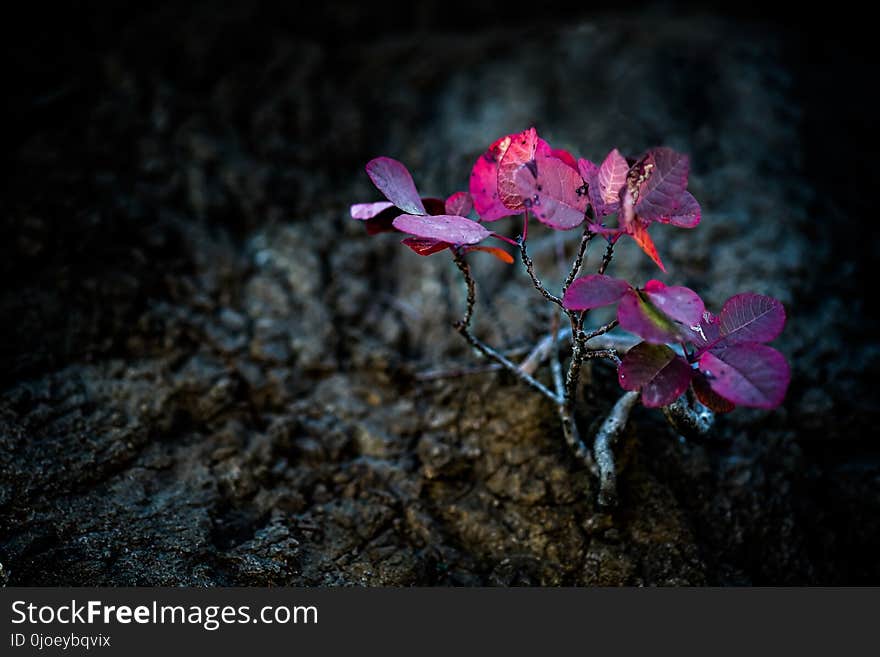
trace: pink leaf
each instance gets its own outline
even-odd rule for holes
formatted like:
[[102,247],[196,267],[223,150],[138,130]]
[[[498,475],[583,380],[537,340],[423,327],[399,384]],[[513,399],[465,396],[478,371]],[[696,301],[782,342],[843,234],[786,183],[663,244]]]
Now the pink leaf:
[[672,319],[686,327],[692,327],[698,325],[702,321],[705,308],[702,299],[692,290],[683,286],[667,286],[659,280],[649,280],[644,287],[644,293],[659,310]]
[[695,394],[700,403],[716,413],[725,413],[730,412],[735,409],[735,404],[716,393],[711,387],[708,381],[703,374],[696,371],[692,381],[692,386]]
[[562,149],[558,149],[550,148],[548,155],[561,161],[574,170],[578,172],[578,166],[576,158],[566,150]]
[[578,172],[557,158],[540,156],[520,168],[515,178],[519,196],[522,200],[523,209],[529,209],[538,220],[554,229],[565,230],[575,228],[583,223],[587,204],[587,199],[582,178]]
[[427,256],[449,248],[450,244],[444,242],[431,239],[427,239],[416,237],[408,237],[401,242],[419,255],[423,256]]
[[694,372],[685,360],[677,355],[666,345],[655,345],[642,342],[630,349],[624,356],[618,370],[619,383],[625,390],[640,391],[643,404],[648,407],[661,407],[671,403],[686,391]]
[[689,170],[689,158],[666,147],[653,149],[637,165],[641,171],[640,176],[647,178],[638,185],[638,197],[635,209],[638,215],[649,221],[659,220],[664,217],[676,216],[682,205],[682,196],[686,189]]
[[463,216],[467,216],[473,208],[473,201],[471,195],[467,192],[460,191],[454,193],[447,198],[445,202],[445,210],[443,214]]
[[615,148],[606,157],[592,178],[587,179],[590,183],[590,197],[594,212],[597,217],[610,215],[619,211],[620,206],[621,192],[626,185],[629,166],[626,160]]
[[521,133],[511,136],[510,144],[499,163],[498,172],[498,197],[506,208],[519,212],[525,210],[524,199],[517,182],[517,175],[521,169],[534,161],[539,138],[533,127]]
[[366,172],[374,184],[395,206],[404,211],[412,214],[425,215],[426,211],[420,198],[411,175],[404,165],[398,161],[387,157],[379,157],[370,161],[366,166]]
[[770,342],[780,334],[784,326],[786,317],[783,305],[775,298],[752,293],[742,293],[734,296],[726,301],[718,318],[721,337],[724,346],[746,342]]
[[622,328],[639,336],[648,342],[659,344],[687,340],[692,338],[691,327],[699,324],[704,309],[702,300],[692,291],[684,287],[668,287],[659,281],[649,281],[644,290],[634,290],[623,296],[618,307],[618,319]]
[[394,207],[393,203],[386,201],[355,204],[350,207],[351,218],[364,221],[375,217],[383,211],[388,209]]
[[397,217],[393,222],[393,226],[399,230],[423,238],[441,241],[456,245],[464,245],[475,244],[490,236],[491,232],[480,224],[464,217],[452,215],[418,216],[404,214]]
[[771,347],[756,343],[744,343],[705,352],[700,358],[699,363],[700,370],[707,379],[713,391],[736,405],[769,409],[774,408],[783,401],[790,379],[790,369],[783,355]]
[[517,213],[507,208],[501,201],[498,194],[498,173],[500,161],[506,152],[513,136],[506,136],[494,142],[486,152],[478,158],[472,170],[469,183],[469,190],[477,213],[483,221],[494,221],[506,216]]
[[592,274],[575,279],[566,291],[563,298],[563,305],[570,310],[587,310],[612,304],[618,302],[624,294],[631,290],[631,286],[625,281],[605,275]]

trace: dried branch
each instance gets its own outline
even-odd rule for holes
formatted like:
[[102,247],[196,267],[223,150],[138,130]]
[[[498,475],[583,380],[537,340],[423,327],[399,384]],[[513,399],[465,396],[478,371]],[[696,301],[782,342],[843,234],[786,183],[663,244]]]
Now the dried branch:
[[616,403],[598,431],[594,440],[594,456],[599,471],[600,487],[598,498],[599,504],[603,506],[614,506],[617,501],[616,478],[616,469],[613,451],[614,444],[627,423],[631,411],[639,396],[639,392],[626,392]]
[[677,399],[671,404],[662,408],[663,413],[667,420],[674,429],[686,437],[693,438],[698,438],[705,435],[712,428],[715,418],[713,411],[703,405],[688,392]]

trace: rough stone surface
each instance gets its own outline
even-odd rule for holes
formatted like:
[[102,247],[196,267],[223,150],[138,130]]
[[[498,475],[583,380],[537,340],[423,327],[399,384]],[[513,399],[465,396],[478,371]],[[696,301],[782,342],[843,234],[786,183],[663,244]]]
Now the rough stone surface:
[[[226,15],[165,7],[127,21],[93,49],[77,50],[61,73],[34,68],[31,84],[10,100],[20,125],[2,223],[0,270],[0,577],[9,585],[650,585],[860,583],[880,581],[880,450],[872,433],[878,421],[876,323],[860,297],[861,260],[841,258],[839,234],[859,202],[841,182],[819,183],[815,159],[829,154],[809,139],[827,119],[822,106],[809,115],[814,89],[797,34],[711,19],[558,18],[539,27],[354,34],[350,15],[344,42],[290,33],[284,23],[266,25],[243,10]],[[738,290],[770,293],[786,303],[791,321],[776,345],[793,363],[793,384],[784,406],[772,413],[739,410],[721,419],[709,441],[682,442],[654,411],[637,410],[620,447],[620,507],[609,513],[595,506],[595,482],[567,451],[552,406],[498,372],[421,382],[419,371],[479,364],[449,325],[460,314],[463,290],[446,253],[421,259],[388,234],[369,238],[346,216],[349,203],[378,199],[361,167],[372,155],[387,154],[407,162],[423,192],[439,196],[465,187],[471,162],[493,138],[534,124],[553,144],[597,160],[614,145],[631,154],[661,142],[692,154],[692,189],[704,208],[703,225],[692,231],[661,227],[653,233],[675,284],[694,286],[713,309]],[[520,270],[475,253],[480,335],[504,348],[527,347],[547,331],[548,313]],[[599,364],[586,372],[580,422],[584,433],[596,427],[619,393],[613,371]],[[537,227],[530,239],[537,266],[550,282],[558,279],[555,236]],[[624,244],[611,272],[641,280],[659,273],[632,244]],[[516,223],[504,219],[496,228],[515,235]]]

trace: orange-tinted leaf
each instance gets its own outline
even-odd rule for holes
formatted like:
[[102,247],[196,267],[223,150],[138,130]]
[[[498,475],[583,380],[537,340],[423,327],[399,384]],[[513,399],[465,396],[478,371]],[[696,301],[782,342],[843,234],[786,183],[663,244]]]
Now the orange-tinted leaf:
[[655,246],[648,232],[647,227],[638,221],[634,221],[631,227],[629,233],[639,246],[658,266],[662,271],[667,272],[662,262]]
[[506,264],[513,264],[514,258],[506,251],[498,247],[474,246],[467,249],[469,251],[481,251],[489,253]]

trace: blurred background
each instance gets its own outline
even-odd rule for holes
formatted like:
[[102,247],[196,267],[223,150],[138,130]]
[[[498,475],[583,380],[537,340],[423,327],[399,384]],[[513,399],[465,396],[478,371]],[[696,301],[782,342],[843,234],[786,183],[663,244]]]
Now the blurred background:
[[[109,2],[30,6],[25,17],[7,22],[7,172],[0,235],[0,585],[633,585],[876,584],[880,578],[880,446],[877,441],[877,322],[865,296],[878,254],[870,197],[875,190],[871,35],[857,14],[841,8],[830,18],[698,3],[506,5],[478,1],[415,3],[407,8],[371,3],[158,3],[136,8]],[[610,274],[691,286],[717,311],[728,296],[748,289],[785,302],[790,322],[775,345],[792,363],[793,379],[785,405],[772,413],[738,410],[719,419],[712,437],[701,443],[682,441],[654,411],[637,410],[619,449],[621,506],[611,512],[595,506],[596,483],[567,451],[552,407],[502,373],[457,373],[480,363],[449,327],[461,311],[463,290],[446,253],[421,259],[388,234],[370,237],[348,217],[349,204],[380,199],[362,170],[369,158],[384,154],[406,162],[426,196],[466,189],[471,165],[495,138],[534,125],[550,143],[596,161],[614,147],[633,155],[661,143],[691,154],[691,190],[703,206],[703,223],[692,231],[661,227],[652,233],[670,273],[663,275],[630,243],[621,245]],[[479,291],[478,333],[502,349],[522,352],[548,331],[550,316],[520,268],[473,254]],[[619,394],[614,370],[598,364],[586,373],[579,421],[584,434],[593,432]],[[542,278],[559,284],[557,252],[574,250],[579,235],[555,236],[537,226],[529,240]],[[517,222],[503,219],[496,229],[515,237]]]

